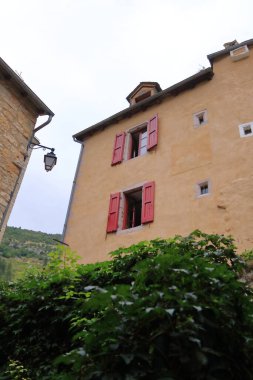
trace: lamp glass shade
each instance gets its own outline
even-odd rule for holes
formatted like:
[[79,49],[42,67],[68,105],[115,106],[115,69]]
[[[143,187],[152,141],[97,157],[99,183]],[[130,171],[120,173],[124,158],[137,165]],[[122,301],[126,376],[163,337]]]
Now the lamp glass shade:
[[47,171],[51,171],[52,169],[55,165],[57,161],[57,158],[55,154],[51,151],[51,152],[47,154],[44,156],[45,170]]

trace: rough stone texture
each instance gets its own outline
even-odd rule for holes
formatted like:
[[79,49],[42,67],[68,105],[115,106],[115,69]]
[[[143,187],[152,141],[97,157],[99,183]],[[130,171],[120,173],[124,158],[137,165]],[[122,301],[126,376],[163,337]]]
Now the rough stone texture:
[[[185,235],[198,228],[208,233],[230,234],[234,236],[240,251],[253,248],[253,187],[252,166],[253,136],[241,138],[238,125],[253,122],[253,50],[251,47],[249,57],[237,62],[231,60],[229,54],[216,59],[213,66],[214,76],[212,80],[204,82],[174,97],[168,97],[160,104],[154,105],[134,115],[95,133],[86,139],[70,208],[65,235],[65,242],[82,257],[83,262],[93,262],[109,259],[108,252],[123,246],[158,237],[167,237],[179,234]],[[110,194],[121,192],[128,188],[137,188],[139,183],[155,181],[154,222],[134,229],[122,230],[112,233],[106,234]],[[158,113],[159,125],[158,144],[156,148],[144,155],[130,160],[125,160],[119,165],[111,166],[112,152],[116,133],[126,132],[148,120]],[[210,180],[211,190],[209,196],[197,197],[196,185],[206,180]],[[197,128],[194,125],[194,114],[207,109],[208,119],[206,124]]]
[[17,94],[12,88],[11,81],[5,80],[0,80],[0,241],[1,241],[7,222],[8,217],[12,207],[29,159],[28,144],[31,138],[36,121],[37,115],[30,107],[25,98]]

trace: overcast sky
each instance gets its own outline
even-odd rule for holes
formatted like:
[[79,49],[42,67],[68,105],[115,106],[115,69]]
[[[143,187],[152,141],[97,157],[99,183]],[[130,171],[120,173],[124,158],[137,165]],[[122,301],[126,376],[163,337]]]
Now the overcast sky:
[[[71,139],[73,134],[127,107],[126,97],[140,81],[157,81],[164,89],[197,72],[203,67],[209,67],[206,55],[222,49],[223,43],[237,39],[239,43],[253,37],[253,0],[147,0],[0,0],[1,10],[0,37],[0,55],[24,80],[55,114],[52,123],[36,134],[42,144],[54,148],[58,158],[57,166],[49,173],[45,172],[43,166],[43,150],[34,150],[8,225],[54,233],[62,231],[80,146]],[[39,118],[38,124],[43,123],[43,118]]]

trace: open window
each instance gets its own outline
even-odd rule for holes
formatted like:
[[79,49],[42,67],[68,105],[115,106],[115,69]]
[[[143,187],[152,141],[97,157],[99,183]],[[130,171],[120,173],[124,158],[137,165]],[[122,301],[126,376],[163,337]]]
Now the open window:
[[144,184],[141,188],[134,189],[130,191],[124,193],[124,203],[125,201],[124,214],[123,229],[127,229],[136,227],[146,223],[152,222],[154,219],[154,192],[155,186],[154,182],[149,182]]
[[[127,140],[125,139],[126,135],[125,132],[120,133],[115,136],[113,151],[112,160],[111,165],[115,165],[120,163],[123,161],[123,157],[127,160],[143,155],[156,146],[158,142],[158,115],[156,115],[146,122],[131,129],[128,132]],[[128,142],[125,144],[125,140]]]
[[157,145],[158,139],[158,116],[156,115],[145,124],[130,130],[129,153],[129,159],[135,158],[135,157],[144,155],[148,151]]
[[107,228],[107,232],[113,232],[117,231],[118,227],[124,229],[130,229],[139,226],[143,224],[152,222],[154,219],[154,192],[155,186],[154,182],[147,182],[141,187],[136,188],[126,191],[122,193],[111,194],[110,199],[108,219]]
[[131,138],[130,142],[130,146],[129,159],[134,158],[138,156],[144,155],[147,151],[147,127],[144,127],[144,128],[135,132],[131,133],[130,138]]
[[123,229],[127,229],[136,227],[140,225],[141,225],[142,203],[142,188],[129,192],[125,193],[124,194],[125,205],[124,210],[124,216]]

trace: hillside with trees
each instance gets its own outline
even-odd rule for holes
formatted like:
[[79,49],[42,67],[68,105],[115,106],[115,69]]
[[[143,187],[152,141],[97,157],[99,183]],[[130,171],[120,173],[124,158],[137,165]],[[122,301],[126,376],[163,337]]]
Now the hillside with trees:
[[61,234],[51,234],[13,227],[7,227],[1,244],[0,245],[0,279],[12,280],[18,277],[28,265],[45,265],[47,261],[47,257],[48,253],[54,250],[57,244],[57,240],[61,240]]

